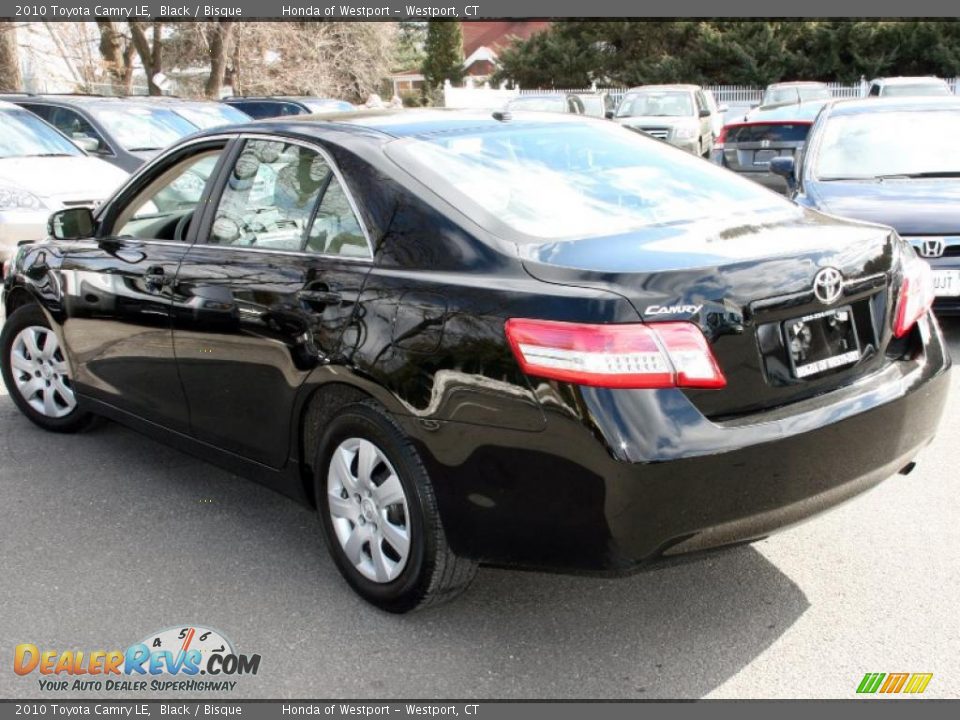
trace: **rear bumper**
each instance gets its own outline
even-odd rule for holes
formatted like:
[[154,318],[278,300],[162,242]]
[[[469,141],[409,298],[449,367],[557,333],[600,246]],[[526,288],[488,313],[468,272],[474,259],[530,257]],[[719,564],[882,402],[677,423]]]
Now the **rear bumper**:
[[[692,413],[682,393],[671,391],[583,391],[572,405],[541,387],[548,427],[541,433],[524,433],[444,422],[426,432],[408,420],[408,428],[423,451],[435,483],[448,538],[457,552],[490,563],[563,570],[623,572],[674,555],[753,540],[807,518],[862,492],[905,467],[934,436],[947,398],[949,364],[936,323],[932,323],[932,335],[925,354],[916,361],[898,363],[855,386],[751,418],[748,423],[718,425]],[[578,418],[568,408],[578,406],[583,414]]]

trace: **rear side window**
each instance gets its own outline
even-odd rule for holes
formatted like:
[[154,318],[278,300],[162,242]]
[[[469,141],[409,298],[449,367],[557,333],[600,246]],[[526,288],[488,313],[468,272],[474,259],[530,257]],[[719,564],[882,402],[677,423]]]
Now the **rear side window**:
[[315,149],[279,140],[249,140],[245,144],[233,167],[218,205],[209,242],[215,244],[293,251],[307,250],[320,253],[356,257],[371,255],[366,239],[346,192],[324,155]]
[[743,143],[768,141],[772,143],[797,142],[804,142],[811,126],[809,123],[777,123],[775,124],[761,124],[729,127],[727,131],[727,143]]

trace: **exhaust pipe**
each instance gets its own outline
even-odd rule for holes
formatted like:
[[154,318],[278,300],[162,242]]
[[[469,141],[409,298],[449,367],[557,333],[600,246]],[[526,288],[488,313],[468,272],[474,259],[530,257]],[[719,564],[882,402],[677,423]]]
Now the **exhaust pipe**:
[[916,461],[911,461],[899,470],[899,474],[904,476],[908,475],[915,469],[916,465]]

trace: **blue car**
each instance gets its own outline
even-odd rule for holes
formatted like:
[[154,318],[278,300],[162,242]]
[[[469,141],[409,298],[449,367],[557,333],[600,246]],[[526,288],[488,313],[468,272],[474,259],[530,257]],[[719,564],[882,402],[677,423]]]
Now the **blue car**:
[[835,215],[892,226],[930,265],[934,275],[935,309],[942,314],[960,314],[960,145],[955,141],[960,123],[960,97],[912,98],[837,101],[824,107],[810,131],[804,152],[799,158],[783,157],[772,160],[770,169],[786,179],[792,198],[800,205]]

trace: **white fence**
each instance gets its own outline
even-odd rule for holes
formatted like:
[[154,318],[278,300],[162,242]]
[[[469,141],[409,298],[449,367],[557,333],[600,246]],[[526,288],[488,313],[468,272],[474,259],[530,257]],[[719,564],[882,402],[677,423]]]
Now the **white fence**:
[[[603,92],[610,94],[616,103],[620,101],[627,89],[622,87],[607,87],[595,86],[588,88],[556,89],[494,89],[485,84],[481,87],[468,86],[461,88],[452,87],[448,82],[444,90],[446,107],[486,109],[502,107],[505,102],[518,95],[533,94],[557,94]],[[742,106],[759,104],[764,91],[763,87],[736,85],[708,85],[703,88],[711,91],[719,104]],[[837,83],[827,83],[835,98],[851,98],[860,97],[866,94],[867,83],[865,82],[849,84]],[[946,80],[954,94],[960,94],[960,77]]]

